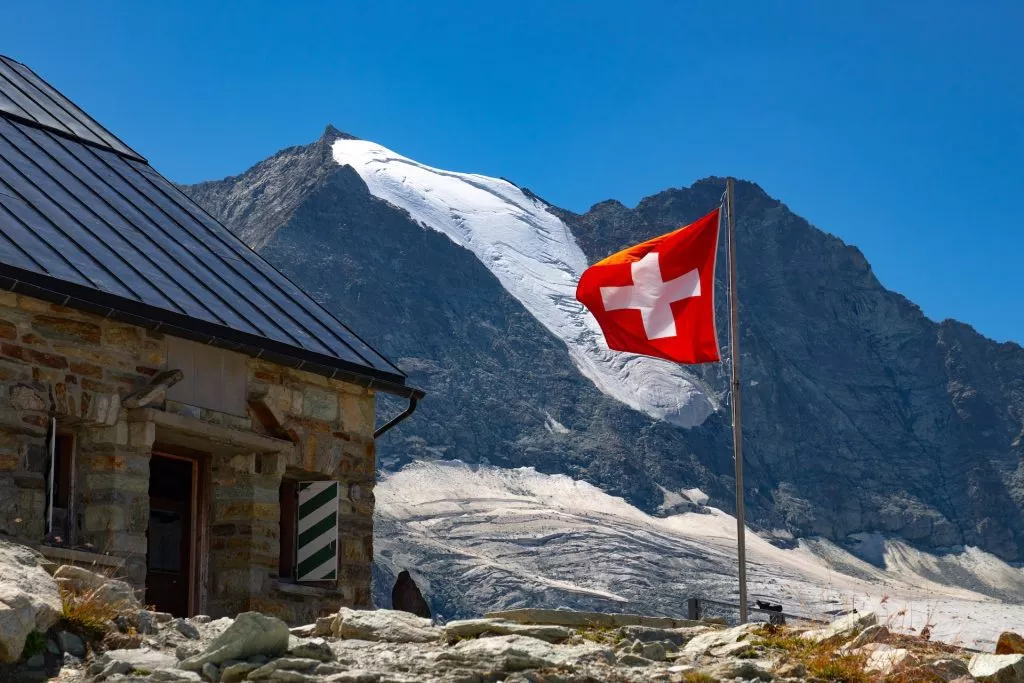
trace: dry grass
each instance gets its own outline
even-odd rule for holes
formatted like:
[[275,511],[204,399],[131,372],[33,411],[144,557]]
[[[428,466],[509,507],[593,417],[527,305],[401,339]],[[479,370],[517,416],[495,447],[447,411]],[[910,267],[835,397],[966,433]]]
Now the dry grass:
[[867,657],[861,654],[845,653],[839,651],[834,644],[810,642],[794,634],[784,627],[768,625],[755,632],[756,645],[783,653],[780,665],[800,664],[804,666],[809,677],[837,683],[868,683],[874,679],[866,670]]
[[96,590],[76,590],[65,585],[60,585],[60,591],[62,602],[62,613],[61,622],[64,629],[77,634],[89,641],[100,641],[111,628],[110,624],[120,613],[118,606],[100,599]]
[[683,674],[682,679],[683,683],[717,683],[718,679],[707,674],[697,671],[689,671]]

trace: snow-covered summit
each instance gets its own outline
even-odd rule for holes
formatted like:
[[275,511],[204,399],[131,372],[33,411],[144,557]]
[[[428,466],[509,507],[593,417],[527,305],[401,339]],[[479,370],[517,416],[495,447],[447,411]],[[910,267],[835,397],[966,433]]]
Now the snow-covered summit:
[[337,139],[331,147],[336,163],[349,166],[359,174],[373,195],[407,211],[417,223],[446,235],[455,243],[471,251],[524,307],[566,345],[577,368],[606,394],[653,417],[687,427],[699,425],[714,411],[713,398],[703,389],[699,380],[681,367],[658,360],[608,350],[594,318],[574,299],[576,282],[589,263],[567,226],[541,201],[506,180],[480,175],[452,172],[426,166],[367,140]]

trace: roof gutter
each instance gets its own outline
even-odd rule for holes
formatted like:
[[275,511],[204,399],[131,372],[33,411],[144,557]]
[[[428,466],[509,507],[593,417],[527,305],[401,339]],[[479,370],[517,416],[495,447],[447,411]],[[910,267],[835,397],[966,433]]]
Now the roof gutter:
[[409,396],[409,405],[404,411],[374,431],[373,438],[376,439],[409,417],[415,412],[419,400],[425,396],[424,392],[420,390],[413,390],[416,392]]

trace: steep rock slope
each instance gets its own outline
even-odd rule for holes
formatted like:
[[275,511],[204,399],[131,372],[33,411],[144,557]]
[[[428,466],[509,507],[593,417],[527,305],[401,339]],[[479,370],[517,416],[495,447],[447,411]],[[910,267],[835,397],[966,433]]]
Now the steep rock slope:
[[[737,184],[746,453],[750,520],[767,532],[778,528],[842,541],[857,532],[883,531],[925,546],[977,545],[1007,560],[1023,557],[1024,353],[1016,344],[994,344],[961,324],[929,322],[911,302],[882,288],[859,251],[812,227],[751,183]],[[391,471],[412,460],[438,458],[535,468],[587,480],[649,512],[674,498],[662,494],[699,486],[717,506],[730,510],[731,462],[725,402],[727,366],[709,365],[691,370],[702,396],[720,408],[690,430],[648,416],[608,396],[577,369],[563,334],[544,320],[544,311],[496,274],[484,251],[454,240],[451,232],[461,224],[448,213],[425,230],[422,219],[375,182],[367,165],[340,166],[331,153],[337,139],[349,139],[330,128],[316,144],[283,151],[240,176],[186,189],[199,201],[411,374],[431,395],[418,414],[380,444],[381,466]],[[699,217],[718,201],[724,182],[710,178],[689,188],[659,193],[633,209],[606,201],[581,216],[546,206],[568,228],[589,261]],[[516,274],[529,286],[530,271]]]

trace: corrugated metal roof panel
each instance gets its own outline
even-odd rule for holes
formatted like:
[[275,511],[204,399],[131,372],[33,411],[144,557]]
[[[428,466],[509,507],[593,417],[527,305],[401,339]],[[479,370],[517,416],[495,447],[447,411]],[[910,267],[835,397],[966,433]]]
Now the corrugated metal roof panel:
[[141,160],[145,160],[64,96],[24,65],[7,57],[0,56],[0,112],[28,121],[66,135],[75,137],[87,143],[105,147]]
[[[404,374],[150,167],[86,115],[43,121],[47,112],[37,99],[25,98],[24,85],[13,86],[11,61],[0,57],[0,276],[70,297],[86,306],[115,309],[144,323],[171,326],[197,338],[258,355],[266,353],[324,369],[364,375],[393,383],[404,384]],[[20,64],[25,82],[43,82]],[[63,112],[80,111],[64,98]],[[51,103],[63,97],[51,89]]]

